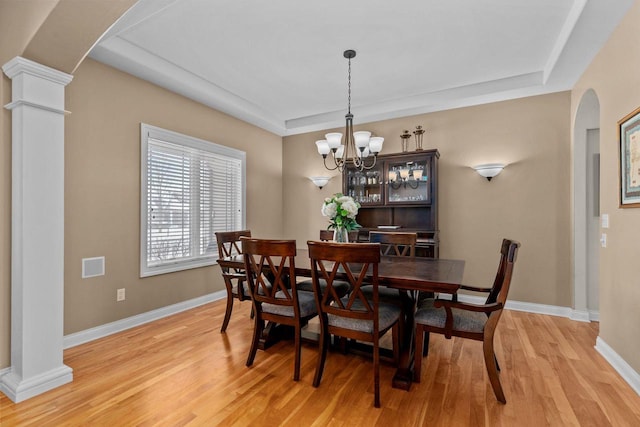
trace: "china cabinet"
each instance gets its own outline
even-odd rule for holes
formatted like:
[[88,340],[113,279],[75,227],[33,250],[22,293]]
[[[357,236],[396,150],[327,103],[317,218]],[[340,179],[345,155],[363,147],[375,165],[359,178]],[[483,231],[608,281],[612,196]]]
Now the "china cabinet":
[[375,167],[360,172],[352,166],[343,170],[343,193],[353,197],[361,206],[357,218],[358,223],[363,227],[360,234],[360,240],[368,240],[368,234],[370,230],[418,232],[417,255],[438,258],[439,247],[438,234],[438,208],[437,179],[439,153],[435,149],[384,155],[379,155]]

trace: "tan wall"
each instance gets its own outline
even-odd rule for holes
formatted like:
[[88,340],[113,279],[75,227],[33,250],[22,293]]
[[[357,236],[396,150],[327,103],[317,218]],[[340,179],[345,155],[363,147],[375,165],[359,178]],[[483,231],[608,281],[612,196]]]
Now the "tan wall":
[[[160,127],[242,150],[247,152],[247,225],[255,235],[269,237],[282,235],[282,145],[280,137],[104,65],[92,60],[85,60],[66,89],[66,108],[71,111],[65,123],[65,335],[224,289],[218,267],[209,267],[139,279],[140,206],[140,121]],[[81,258],[106,256],[106,276],[81,280]],[[116,303],[116,288],[126,288],[126,301]]]
[[601,198],[600,203],[602,213],[608,213],[610,217],[610,228],[602,231],[608,234],[607,247],[600,251],[600,337],[620,355],[636,372],[640,372],[640,342],[637,338],[637,331],[640,324],[640,284],[638,266],[640,255],[640,209],[619,209],[619,171],[617,122],[640,105],[640,34],[637,29],[640,18],[640,1],[637,1],[573,89],[571,115],[573,121],[583,93],[592,88],[598,97],[600,105]]
[[[560,306],[571,306],[570,119],[570,93],[553,94],[378,122],[357,126],[359,130],[369,130],[385,138],[383,153],[400,152],[400,135],[404,129],[414,129],[417,124],[426,127],[424,149],[437,148],[441,155],[439,163],[439,220],[442,258],[457,258],[466,260],[465,283],[491,285],[496,270],[501,239],[506,236],[522,242],[509,299]],[[313,175],[328,175],[313,143],[327,131],[284,137],[284,207],[285,231],[303,247],[306,240],[317,238],[318,230],[327,226],[327,220],[319,213],[323,198],[341,190],[341,179],[337,172],[328,173],[336,177],[320,191],[305,177]],[[492,162],[503,162],[508,164],[502,174],[489,182],[479,176],[470,166]]]

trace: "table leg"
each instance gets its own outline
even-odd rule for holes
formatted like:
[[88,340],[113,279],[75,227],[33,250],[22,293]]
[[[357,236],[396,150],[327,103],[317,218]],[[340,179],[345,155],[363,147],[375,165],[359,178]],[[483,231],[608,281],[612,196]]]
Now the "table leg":
[[259,341],[258,346],[259,350],[265,350],[280,341],[284,339],[288,339],[293,337],[294,328],[287,325],[284,325],[269,321],[263,330],[262,335]]
[[404,322],[402,329],[402,335],[400,338],[400,343],[401,347],[399,364],[392,381],[392,387],[404,390],[409,390],[413,379],[413,366],[415,346],[414,337],[414,314],[416,309],[417,299],[417,292],[400,291],[401,298],[403,303],[403,315],[400,320]]
[[[289,325],[279,324],[269,320],[262,332],[262,334],[258,344],[258,349],[265,350],[282,340],[286,340],[294,338],[295,332],[295,328]],[[300,326],[305,327],[308,321],[302,320]]]

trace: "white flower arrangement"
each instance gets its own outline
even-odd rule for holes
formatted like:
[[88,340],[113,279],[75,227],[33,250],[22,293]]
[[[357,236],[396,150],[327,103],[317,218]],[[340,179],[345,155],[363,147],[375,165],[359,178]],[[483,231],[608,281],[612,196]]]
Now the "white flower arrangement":
[[322,215],[329,218],[331,223],[328,228],[339,228],[343,227],[347,230],[353,230],[361,227],[356,221],[356,216],[360,207],[360,204],[354,201],[352,197],[338,193],[330,197],[325,199],[321,209]]

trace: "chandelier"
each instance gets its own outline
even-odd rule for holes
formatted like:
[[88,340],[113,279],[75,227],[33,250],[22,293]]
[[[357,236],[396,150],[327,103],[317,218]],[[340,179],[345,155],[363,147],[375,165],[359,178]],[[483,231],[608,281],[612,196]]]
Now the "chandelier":
[[[335,132],[326,134],[324,140],[320,140],[316,142],[318,152],[323,158],[325,169],[332,170],[338,169],[341,173],[347,166],[350,161],[354,167],[360,171],[374,167],[376,162],[378,153],[381,151],[384,140],[382,137],[372,137],[371,132],[365,131],[353,132],[353,115],[350,110],[351,98],[351,59],[356,56],[355,50],[345,50],[343,56],[348,59],[348,111],[345,117],[346,121],[345,134],[345,142],[343,146],[342,141],[342,133]],[[327,158],[330,152],[333,160],[333,165],[327,166]],[[367,164],[367,158],[372,158],[371,164]]]

